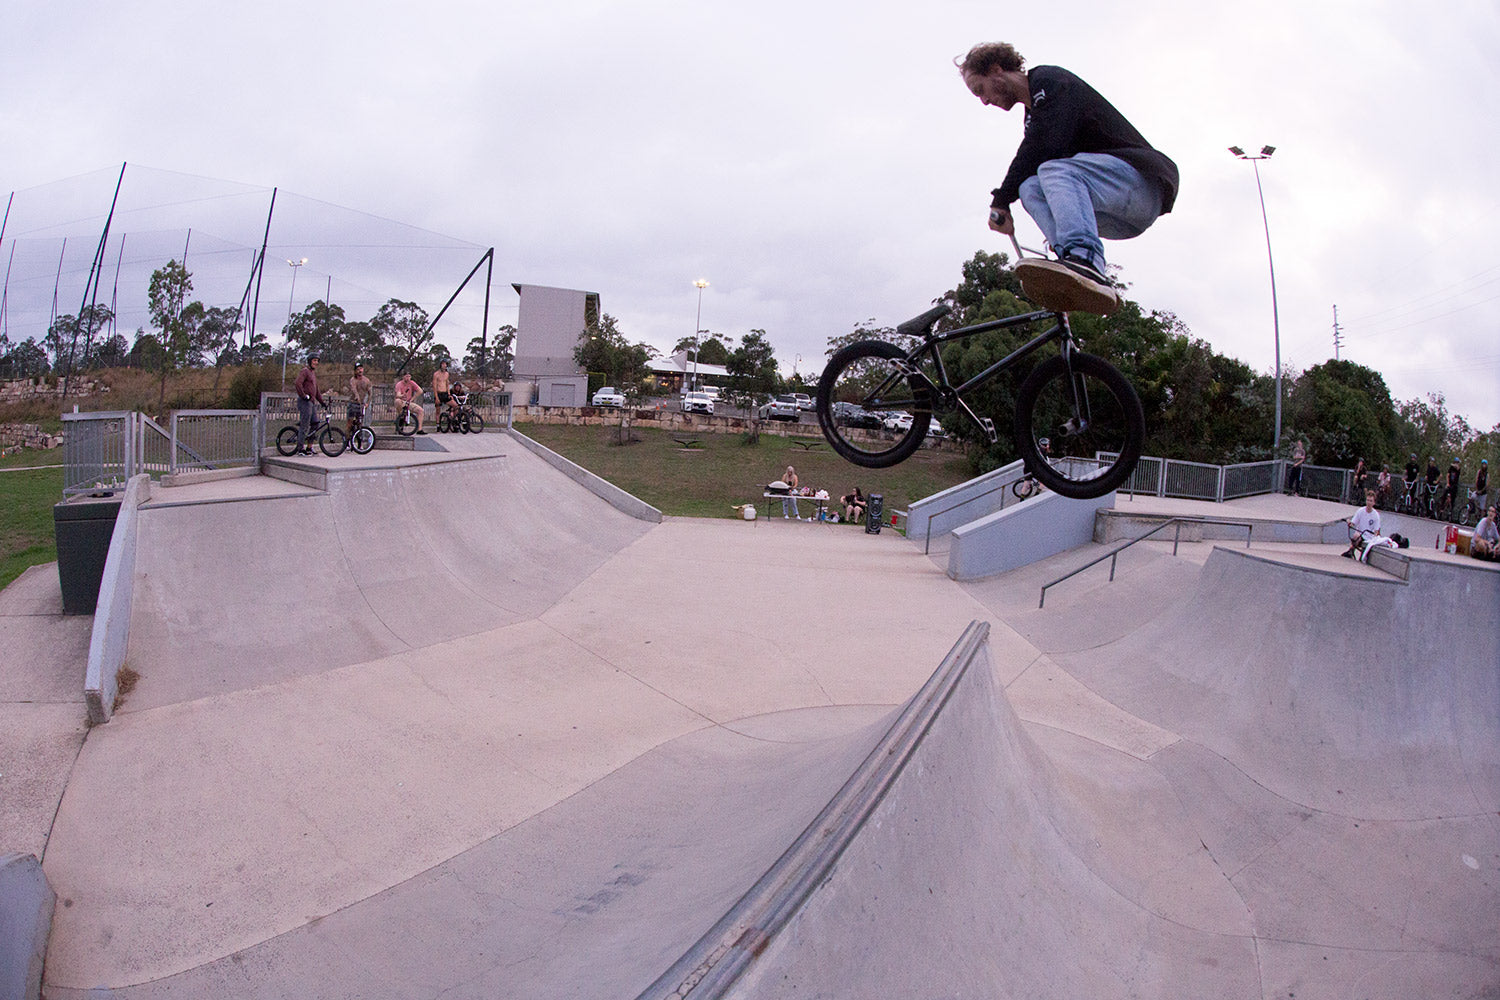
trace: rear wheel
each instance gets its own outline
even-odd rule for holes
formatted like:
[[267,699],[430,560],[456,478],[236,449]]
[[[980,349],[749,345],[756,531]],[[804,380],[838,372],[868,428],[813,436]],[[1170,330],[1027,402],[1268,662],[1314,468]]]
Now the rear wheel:
[[[894,466],[914,453],[926,436],[932,416],[931,389],[924,378],[912,374],[903,349],[884,341],[863,341],[849,345],[833,355],[819,381],[816,412],[825,437],[836,452],[854,464],[870,468]],[[843,413],[835,412],[836,404],[853,404],[878,422],[887,414],[905,410],[914,416],[907,430],[888,431],[880,427],[855,427]]]
[[1121,373],[1101,358],[1074,350],[1068,360],[1059,354],[1038,365],[1021,385],[1017,396],[1014,432],[1017,446],[1028,470],[1044,486],[1064,496],[1079,499],[1099,497],[1119,487],[1133,471],[1143,446],[1144,418],[1138,396]]
[[356,454],[363,455],[367,454],[375,448],[376,438],[373,430],[367,426],[362,426],[355,430],[351,440],[351,446]]

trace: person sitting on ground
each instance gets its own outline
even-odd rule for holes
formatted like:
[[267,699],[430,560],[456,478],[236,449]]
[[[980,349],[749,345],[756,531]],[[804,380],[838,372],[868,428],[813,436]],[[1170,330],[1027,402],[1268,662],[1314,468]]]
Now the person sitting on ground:
[[841,497],[841,502],[844,506],[844,521],[854,523],[864,516],[866,505],[866,499],[857,485],[851,493]]
[[421,401],[422,388],[412,377],[408,371],[397,382],[394,389],[396,399],[407,409],[414,413],[417,421],[417,434],[426,434],[423,429],[424,411]]
[[1357,536],[1352,534],[1349,549],[1341,554],[1347,558],[1354,558],[1361,554],[1371,540],[1379,536],[1380,526],[1380,514],[1375,508],[1375,492],[1366,490],[1366,505],[1360,509],[1346,522],[1352,532],[1358,532]]
[[1471,557],[1492,561],[1500,560],[1500,526],[1497,526],[1497,506],[1489,505],[1483,518],[1479,521],[1474,530],[1470,547]]

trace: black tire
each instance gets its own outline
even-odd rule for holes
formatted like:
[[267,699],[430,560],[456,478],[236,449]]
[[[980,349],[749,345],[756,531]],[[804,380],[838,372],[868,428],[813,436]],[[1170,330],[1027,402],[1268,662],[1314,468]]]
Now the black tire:
[[[854,343],[837,352],[829,362],[819,381],[816,410],[823,434],[835,452],[856,465],[869,468],[886,468],[905,460],[919,448],[930,426],[932,411],[930,388],[924,380],[906,375],[898,362],[903,362],[907,354],[894,344],[873,340]],[[875,415],[905,410],[913,415],[912,427],[889,438],[883,430],[864,431],[843,425],[833,417],[833,405],[839,402],[854,402]]]
[[1013,496],[1020,500],[1025,500],[1039,490],[1034,480],[1023,478],[1015,481],[1012,485],[1011,489]]
[[439,433],[447,433],[451,430],[456,430],[453,424],[452,419],[447,412],[443,412],[438,415],[436,423],[436,428]]
[[318,442],[320,450],[329,457],[336,457],[344,452],[347,445],[347,439],[344,431],[336,427],[330,426],[324,428],[319,435]]
[[[1109,363],[1096,356],[1074,351],[1070,362],[1059,355],[1039,364],[1021,385],[1016,399],[1015,442],[1028,471],[1044,486],[1064,496],[1077,499],[1097,498],[1119,487],[1131,475],[1143,447],[1144,419],[1139,398],[1124,376]],[[1051,441],[1051,450],[1045,459],[1038,443],[1044,437]],[[1115,458],[1100,462],[1099,453],[1113,454]]]
[[417,427],[417,422],[413,413],[409,410],[403,409],[396,419],[395,424],[397,434],[401,436],[411,436],[415,434]]
[[290,457],[296,454],[299,430],[296,426],[286,426],[277,434],[276,445],[277,450],[283,457]]
[[374,431],[369,426],[362,426],[356,429],[349,444],[358,455],[367,455],[375,448],[376,438]]
[[465,414],[464,428],[466,432],[478,434],[483,432],[484,426],[484,422],[480,413],[476,412],[469,412]]

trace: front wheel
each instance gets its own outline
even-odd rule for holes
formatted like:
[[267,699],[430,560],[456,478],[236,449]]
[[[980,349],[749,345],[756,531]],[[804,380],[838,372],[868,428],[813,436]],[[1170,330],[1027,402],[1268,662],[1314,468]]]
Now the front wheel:
[[1064,496],[1077,499],[1097,498],[1121,486],[1132,472],[1143,448],[1144,418],[1139,398],[1121,373],[1100,357],[1074,351],[1069,359],[1057,355],[1038,365],[1022,384],[1017,394],[1014,439],[1028,471],[1044,486]]
[[292,426],[286,426],[277,434],[276,445],[277,451],[284,457],[290,457],[296,454],[298,449],[299,428]]
[[409,409],[403,409],[397,418],[395,424],[398,435],[405,436],[410,436],[414,434],[417,428],[417,424],[415,416]]
[[366,455],[374,449],[376,440],[373,430],[367,426],[360,426],[354,433],[351,439],[351,446],[357,455]]
[[[869,468],[886,468],[905,460],[919,448],[928,431],[932,414],[931,389],[924,378],[913,374],[904,351],[889,342],[872,340],[853,343],[834,354],[820,378],[815,409],[823,434],[835,452],[856,465]],[[911,425],[904,431],[886,432],[879,424],[884,415],[904,411],[912,415]]]
[[347,445],[346,433],[340,428],[330,426],[323,429],[318,438],[319,448],[326,456],[335,457],[343,453]]
[[484,422],[482,416],[477,412],[470,412],[465,414],[464,419],[464,431],[467,433],[482,433],[484,426]]

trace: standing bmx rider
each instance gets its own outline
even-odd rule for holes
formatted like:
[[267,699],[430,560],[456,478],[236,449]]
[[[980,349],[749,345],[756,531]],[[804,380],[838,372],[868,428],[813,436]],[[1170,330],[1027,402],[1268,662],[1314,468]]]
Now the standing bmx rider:
[[1174,205],[1180,179],[1174,161],[1152,147],[1125,117],[1078,76],[1060,67],[1043,65],[1026,70],[1024,58],[1009,43],[985,43],[974,46],[958,64],[966,86],[983,104],[1008,111],[1018,104],[1025,108],[1025,133],[1001,186],[992,192],[989,228],[1014,237],[1012,205],[1018,198],[1060,260],[1055,262],[1028,258],[1017,263],[1017,272],[1028,295],[1044,306],[1107,314],[1119,305],[1119,298],[1106,276],[1107,265],[1101,239],[1128,239],[1139,235]]
[[294,382],[299,416],[298,433],[298,450],[302,455],[313,455],[311,432],[314,422],[314,400],[319,405],[327,405],[319,388],[316,374],[320,361],[320,354],[312,353]]

